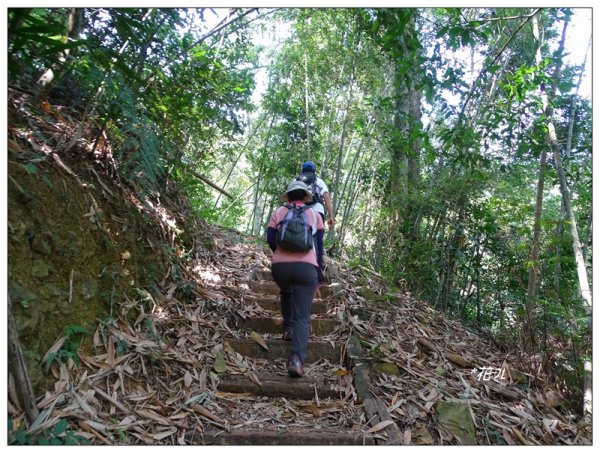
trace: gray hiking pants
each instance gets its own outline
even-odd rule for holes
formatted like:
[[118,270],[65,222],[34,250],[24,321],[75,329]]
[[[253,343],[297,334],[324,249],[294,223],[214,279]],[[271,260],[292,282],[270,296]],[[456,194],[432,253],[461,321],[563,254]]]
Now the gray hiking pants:
[[277,263],[272,265],[272,275],[274,280],[280,288],[280,299],[284,330],[293,329],[291,344],[291,352],[299,355],[303,364],[306,358],[311,314],[312,301],[317,288],[318,280],[316,268],[312,264],[297,262],[291,263]]

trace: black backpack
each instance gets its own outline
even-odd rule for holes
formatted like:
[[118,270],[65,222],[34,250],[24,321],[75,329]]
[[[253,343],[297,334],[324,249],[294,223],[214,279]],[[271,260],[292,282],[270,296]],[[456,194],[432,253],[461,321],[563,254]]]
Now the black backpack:
[[291,252],[305,252],[313,249],[313,235],[316,231],[316,221],[314,226],[309,225],[308,215],[305,211],[309,208],[307,205],[301,206],[295,206],[291,204],[286,204],[288,212],[277,228],[277,244],[284,249]]
[[317,183],[317,178],[315,172],[304,172],[299,174],[296,178],[296,180],[304,182],[311,190],[313,194],[313,200],[305,204],[309,205],[313,205],[317,203],[323,204],[323,195],[321,192],[321,187]]

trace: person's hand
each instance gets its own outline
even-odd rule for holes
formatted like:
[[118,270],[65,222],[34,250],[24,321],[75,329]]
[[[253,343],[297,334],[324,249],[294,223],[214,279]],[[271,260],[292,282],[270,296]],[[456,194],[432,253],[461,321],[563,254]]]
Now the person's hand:
[[328,221],[327,221],[329,229],[334,229],[335,225],[335,224],[334,220],[332,216],[329,216]]

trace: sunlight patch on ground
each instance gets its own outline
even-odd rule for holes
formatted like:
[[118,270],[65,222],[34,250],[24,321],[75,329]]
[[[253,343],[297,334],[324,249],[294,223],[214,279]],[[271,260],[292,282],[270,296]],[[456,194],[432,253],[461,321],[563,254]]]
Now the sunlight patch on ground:
[[169,317],[169,312],[158,305],[154,305],[151,313],[153,318],[161,320],[167,320]]
[[204,282],[216,284],[220,283],[222,279],[219,275],[211,270],[205,269],[204,268],[200,266],[195,266],[194,271],[197,275],[201,277]]

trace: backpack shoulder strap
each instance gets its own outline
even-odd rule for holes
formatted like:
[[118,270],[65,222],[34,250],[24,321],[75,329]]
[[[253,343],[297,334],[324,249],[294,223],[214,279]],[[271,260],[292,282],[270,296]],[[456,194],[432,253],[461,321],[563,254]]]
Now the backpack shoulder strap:
[[309,206],[304,206],[312,211],[312,216],[313,220],[311,223],[312,234],[315,235],[316,235],[317,229],[317,215],[319,215],[316,210]]
[[278,226],[282,224],[285,221],[289,214],[294,208],[294,206],[289,203],[285,203],[284,205],[279,208],[280,209],[284,207],[288,209],[288,212],[285,213],[282,218],[277,225]]
[[321,186],[319,183],[319,179],[318,175],[315,174],[315,178],[312,185],[315,189],[315,192],[317,192],[317,196],[321,196]]

